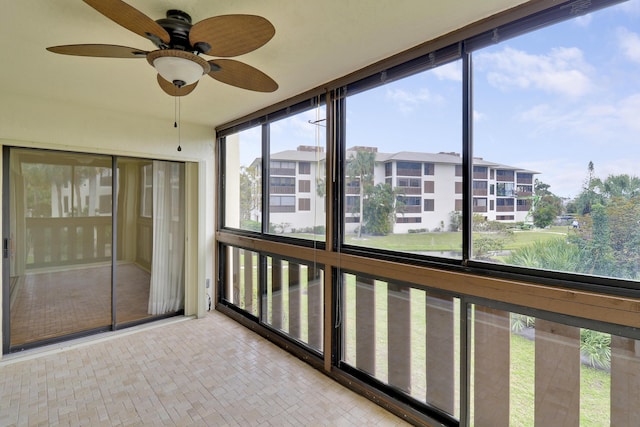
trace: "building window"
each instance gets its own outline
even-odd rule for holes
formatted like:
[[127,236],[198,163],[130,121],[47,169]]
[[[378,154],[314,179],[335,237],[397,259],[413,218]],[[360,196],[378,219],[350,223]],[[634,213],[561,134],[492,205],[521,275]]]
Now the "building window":
[[472,184],[473,186],[473,195],[486,196],[487,194],[487,189],[488,185],[487,181],[480,181],[474,180]]
[[431,176],[435,174],[435,165],[432,163],[424,163],[423,165],[424,175],[427,176],[427,175]]
[[496,172],[496,180],[499,181],[514,181],[514,172],[515,171],[511,170],[498,169]]
[[461,212],[463,209],[463,200],[461,199],[455,199],[454,207],[454,211]]
[[309,180],[299,180],[298,183],[298,191],[302,193],[309,193],[311,190],[311,181]]
[[487,199],[485,198],[478,198],[474,197],[473,200],[473,212],[487,212]]
[[299,198],[298,201],[298,210],[301,211],[310,211],[311,209],[311,199],[307,198]]
[[281,177],[270,177],[269,181],[270,185],[270,194],[295,194],[295,178]]
[[434,193],[435,191],[435,182],[433,181],[424,181],[424,193]]
[[386,163],[385,164],[385,176],[388,177],[392,176],[393,165],[392,162],[388,162]]
[[458,177],[462,177],[463,175],[462,170],[463,172],[462,165],[455,165],[455,176]]
[[269,197],[270,203],[270,211],[275,213],[288,212],[295,212],[295,196],[273,196],[273,195]]
[[406,217],[402,216],[404,217],[397,217],[396,219],[396,223],[420,223],[422,222],[422,218],[420,217]]
[[416,162],[402,162],[398,161],[396,165],[396,176],[421,176],[421,164]]
[[496,195],[500,197],[514,197],[515,195],[515,184],[512,182],[503,183],[499,181],[496,185]]
[[455,194],[462,194],[463,190],[463,186],[461,181],[457,181],[454,183],[455,187]]
[[488,168],[484,166],[474,166],[473,169],[473,179],[487,179],[488,177]]
[[435,211],[435,200],[433,199],[424,199],[424,211],[427,212],[431,212]]
[[298,173],[303,175],[307,175],[311,173],[311,167],[310,162],[299,162],[298,165]]

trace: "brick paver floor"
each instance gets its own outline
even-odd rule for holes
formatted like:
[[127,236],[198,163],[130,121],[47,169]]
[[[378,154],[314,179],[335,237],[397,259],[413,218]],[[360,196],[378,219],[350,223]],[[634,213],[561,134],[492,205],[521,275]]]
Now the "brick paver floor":
[[403,421],[335,382],[298,359],[219,313],[212,312],[202,319],[173,319],[135,329],[105,334],[100,337],[6,356],[0,362],[0,426],[78,425],[93,426],[340,426],[389,426],[404,425]]

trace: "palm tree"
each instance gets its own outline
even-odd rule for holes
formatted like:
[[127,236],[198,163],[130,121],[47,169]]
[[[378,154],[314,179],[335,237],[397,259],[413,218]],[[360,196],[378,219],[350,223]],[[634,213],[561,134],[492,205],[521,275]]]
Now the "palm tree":
[[355,150],[355,155],[352,153],[349,158],[346,170],[347,177],[350,179],[359,181],[359,217],[358,238],[361,237],[363,222],[363,215],[364,189],[365,185],[372,185],[375,161],[375,152],[364,150]]

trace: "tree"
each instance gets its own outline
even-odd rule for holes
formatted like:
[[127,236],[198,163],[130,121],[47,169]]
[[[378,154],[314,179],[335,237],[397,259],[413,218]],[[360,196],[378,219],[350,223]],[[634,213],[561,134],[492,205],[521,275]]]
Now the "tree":
[[362,237],[361,236],[364,220],[364,202],[365,186],[372,186],[375,161],[375,152],[366,150],[357,150],[354,155],[349,156],[346,172],[347,177],[352,180],[357,180],[359,184],[359,217],[358,238]]
[[544,228],[552,224],[557,215],[562,213],[563,206],[561,198],[549,191],[550,185],[536,179],[534,185],[534,201],[532,205],[533,214],[533,220],[535,227]]
[[395,218],[396,209],[401,202],[397,201],[397,194],[388,183],[380,183],[374,186],[371,185],[366,188],[363,210],[364,208],[364,215],[367,219],[365,224],[368,233],[376,235],[385,235],[390,233],[393,229],[393,225]]
[[261,207],[261,182],[258,169],[254,166],[244,167],[246,166],[241,166],[240,171],[240,219],[241,223],[251,221],[252,212],[259,211]]

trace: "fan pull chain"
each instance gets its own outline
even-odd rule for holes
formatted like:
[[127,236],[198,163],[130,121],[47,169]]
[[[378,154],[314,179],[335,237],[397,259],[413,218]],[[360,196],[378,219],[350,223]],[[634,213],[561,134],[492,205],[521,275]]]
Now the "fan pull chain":
[[182,151],[181,144],[181,130],[179,125],[180,121],[180,101],[179,96],[175,96],[174,99],[174,128],[178,128],[178,145],[177,150],[178,152]]

